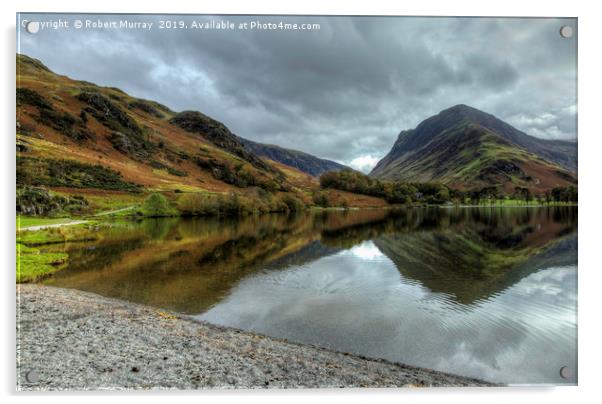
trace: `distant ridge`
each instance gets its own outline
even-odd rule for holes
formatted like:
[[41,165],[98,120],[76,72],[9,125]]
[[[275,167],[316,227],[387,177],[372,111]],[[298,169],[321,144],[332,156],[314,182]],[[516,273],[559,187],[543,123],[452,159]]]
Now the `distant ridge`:
[[251,152],[259,156],[266,157],[270,159],[295,168],[312,176],[318,177],[323,173],[329,171],[339,171],[348,167],[330,160],[319,158],[307,153],[274,145],[260,143],[239,137],[240,142]]

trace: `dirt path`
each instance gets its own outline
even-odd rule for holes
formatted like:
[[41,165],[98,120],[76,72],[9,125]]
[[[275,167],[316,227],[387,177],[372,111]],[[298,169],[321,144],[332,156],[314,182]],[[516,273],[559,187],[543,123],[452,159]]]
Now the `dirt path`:
[[89,221],[85,220],[74,220],[76,221],[72,221],[61,223],[52,224],[40,225],[36,225],[24,227],[22,227],[18,230],[24,231],[25,230],[29,231],[33,231],[45,229],[50,228],[55,228],[59,227],[75,225],[85,223]]
[[90,293],[38,285],[25,284],[17,286],[17,383],[20,390],[165,389],[241,388],[304,388],[426,386],[482,386],[491,385],[483,381],[331,351],[325,349],[282,341],[241,331],[195,322],[185,317],[143,306],[106,298]]
[[111,215],[112,214],[118,213],[134,209],[137,206],[131,206],[123,208],[122,208],[110,211],[104,212],[99,213],[95,215],[95,217]]

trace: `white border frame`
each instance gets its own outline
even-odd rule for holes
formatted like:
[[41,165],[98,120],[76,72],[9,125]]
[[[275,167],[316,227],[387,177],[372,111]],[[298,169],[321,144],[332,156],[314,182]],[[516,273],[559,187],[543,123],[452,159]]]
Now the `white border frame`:
[[[366,400],[409,399],[413,402],[437,402],[443,400],[456,399],[469,403],[520,401],[543,400],[550,403],[566,403],[573,400],[585,400],[601,395],[597,388],[601,341],[597,295],[602,284],[598,259],[594,254],[601,225],[600,214],[595,210],[602,195],[597,176],[602,161],[599,156],[601,149],[599,118],[601,57],[598,49],[602,24],[594,2],[562,1],[529,2],[522,0],[501,0],[487,2],[475,0],[394,2],[383,0],[321,0],[290,0],[285,2],[275,0],[196,2],[181,0],[171,0],[167,3],[142,1],[105,0],[95,3],[86,2],[23,0],[12,4],[3,1],[1,14],[4,40],[3,62],[1,66],[5,92],[0,99],[5,133],[2,137],[3,173],[1,177],[3,194],[2,203],[2,255],[8,261],[3,269],[4,281],[3,300],[6,304],[2,312],[4,324],[2,336],[3,362],[0,372],[5,394],[11,403],[14,399],[34,400],[41,399],[46,403],[62,403],[83,399],[92,402],[105,402],[108,394],[115,401],[138,399],[154,402],[164,401],[167,396],[175,395],[180,400],[223,400],[227,402],[242,399],[252,402],[281,401],[304,402],[308,400],[330,400],[340,398],[353,402],[362,402]],[[391,389],[323,390],[247,391],[151,392],[126,393],[120,392],[89,393],[46,393],[41,398],[39,393],[15,393],[15,294],[14,274],[15,254],[14,242],[15,232],[14,208],[15,186],[15,142],[14,138],[15,118],[15,55],[16,49],[15,16],[16,11],[44,12],[179,13],[227,14],[386,15],[578,17],[579,37],[579,105],[578,112],[580,217],[579,249],[579,386],[551,388],[496,388]]]

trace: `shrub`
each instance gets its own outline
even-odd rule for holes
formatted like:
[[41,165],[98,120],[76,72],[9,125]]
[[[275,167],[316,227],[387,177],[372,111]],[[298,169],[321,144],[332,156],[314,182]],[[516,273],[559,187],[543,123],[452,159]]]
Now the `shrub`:
[[79,120],[74,116],[67,112],[59,112],[52,109],[40,109],[40,115],[39,122],[50,127],[76,141],[81,141],[92,138],[92,136],[84,126],[83,121]]
[[282,201],[286,206],[288,211],[294,212],[301,211],[305,209],[306,209],[306,205],[298,198],[290,194],[286,194],[282,197]]
[[146,198],[143,203],[142,208],[142,212],[145,216],[154,217],[159,217],[172,216],[174,212],[172,210],[169,205],[169,203],[165,196],[159,193],[153,193]]
[[124,181],[120,173],[104,166],[87,164],[71,160],[39,159],[40,158],[19,157],[17,160],[17,184],[22,186],[25,185],[59,187],[86,188],[91,188],[132,191],[136,192],[140,190],[140,186],[136,184]]
[[128,107],[138,109],[144,112],[157,118],[164,118],[164,115],[149,102],[142,100],[137,100],[129,103]]
[[[325,173],[320,177],[320,184],[322,188],[332,188],[354,193],[378,197],[382,198],[391,203],[402,203],[406,204],[416,201],[438,204],[444,203],[450,200],[450,191],[448,187],[442,184],[434,183],[412,183],[381,181],[360,173],[349,169],[345,169],[337,172],[333,171]],[[317,202],[323,202],[320,198]]]
[[556,187],[552,189],[551,193],[551,197],[554,202],[578,202],[578,192],[576,186],[571,185],[567,187]]
[[331,206],[330,203],[327,192],[321,191],[319,192],[314,193],[313,197],[313,201],[315,205],[326,208]]
[[52,109],[51,105],[45,98],[35,91],[27,88],[16,88],[16,102],[17,106],[27,105],[31,105],[43,109]]
[[176,169],[168,166],[167,168],[167,172],[172,175],[180,177],[185,177],[189,174],[187,172]]
[[151,153],[156,149],[155,145],[145,139],[140,135],[124,133],[117,131],[111,133],[108,139],[114,148],[118,151],[133,158],[134,160],[143,161],[150,157]]
[[189,193],[183,195],[178,199],[177,208],[181,213],[182,215],[191,216],[211,216],[219,214],[219,209],[218,198],[209,194],[195,193]]
[[32,216],[49,216],[58,214],[62,212],[67,212],[71,214],[84,214],[88,209],[88,203],[86,199],[80,196],[65,197],[60,195],[51,194],[46,188],[25,187],[17,189],[16,200],[16,213]]
[[232,192],[226,196],[220,195],[197,193],[191,193],[180,196],[177,203],[177,209],[182,215],[189,216],[209,216],[216,215],[236,217],[262,213],[279,212],[287,212],[303,210],[306,206],[300,199],[292,195],[288,195],[274,197],[270,194],[261,196],[248,196],[242,195]]
[[131,117],[108,98],[99,93],[95,92],[84,91],[77,96],[77,98],[90,106],[84,110],[92,115],[101,123],[112,130],[130,135],[142,135],[142,130]]
[[278,182],[260,175],[258,171],[246,164],[239,164],[234,168],[230,163],[209,157],[196,156],[194,160],[198,167],[206,171],[209,171],[214,178],[221,181],[235,186],[241,188],[251,187],[255,186],[270,191],[285,190],[284,184]]
[[93,136],[85,129],[85,123],[69,113],[64,111],[62,112],[55,110],[52,105],[42,96],[35,91],[27,88],[18,88],[16,94],[17,106],[30,105],[37,107],[39,114],[38,121],[44,125],[48,126],[74,140],[79,141],[89,139]]

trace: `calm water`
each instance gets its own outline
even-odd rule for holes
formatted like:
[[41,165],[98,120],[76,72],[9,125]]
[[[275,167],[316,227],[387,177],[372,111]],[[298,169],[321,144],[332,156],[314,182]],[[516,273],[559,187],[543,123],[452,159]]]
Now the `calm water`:
[[402,212],[358,211],[305,214],[293,216],[269,215],[234,221],[211,219],[164,219],[122,224],[100,232],[98,241],[50,247],[70,252],[69,266],[45,283],[83,290],[189,314],[198,319],[301,342],[499,382],[518,384],[549,383],[575,383],[576,379],[564,380],[558,374],[563,365],[576,370],[577,298],[577,208],[512,208],[416,209]]

